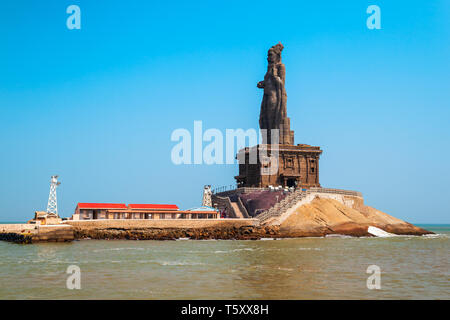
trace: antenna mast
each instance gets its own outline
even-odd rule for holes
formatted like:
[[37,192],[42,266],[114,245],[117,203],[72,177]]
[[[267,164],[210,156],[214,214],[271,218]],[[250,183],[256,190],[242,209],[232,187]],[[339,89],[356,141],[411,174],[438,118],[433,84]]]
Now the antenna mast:
[[47,209],[47,214],[52,214],[58,216],[57,203],[57,198],[56,189],[61,183],[57,181],[58,177],[58,175],[52,175],[51,178],[50,190]]

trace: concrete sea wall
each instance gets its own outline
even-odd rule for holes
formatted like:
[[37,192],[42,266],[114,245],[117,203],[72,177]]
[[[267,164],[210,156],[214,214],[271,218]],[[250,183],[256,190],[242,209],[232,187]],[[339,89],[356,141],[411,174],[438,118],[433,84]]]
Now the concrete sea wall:
[[141,219],[115,219],[113,220],[83,220],[73,221],[69,220],[64,222],[64,224],[70,225],[75,228],[90,229],[97,229],[114,228],[129,229],[152,228],[200,228],[223,227],[257,226],[260,222],[256,219],[154,219],[143,220]]
[[256,239],[277,234],[272,228],[258,228],[259,221],[255,219],[198,219],[156,220],[146,220],[118,219],[116,220],[65,221],[65,223],[71,225],[74,229],[74,235],[76,239],[119,239],[142,240],[173,240],[181,238],[200,239]]
[[69,225],[45,225],[23,224],[2,224],[0,227],[0,240],[21,243],[53,242],[65,242],[74,240],[74,235],[73,228]]
[[33,230],[36,229],[36,225],[30,224],[0,224],[0,233],[20,233]]

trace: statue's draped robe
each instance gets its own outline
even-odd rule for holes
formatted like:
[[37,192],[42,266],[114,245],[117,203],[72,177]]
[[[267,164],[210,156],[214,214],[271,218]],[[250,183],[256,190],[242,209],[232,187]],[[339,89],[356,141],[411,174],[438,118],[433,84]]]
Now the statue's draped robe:
[[280,138],[278,143],[287,144],[291,142],[284,138],[286,118],[287,118],[286,105],[287,97],[285,87],[285,66],[280,62],[272,64],[269,64],[267,72],[264,78],[264,94],[261,106],[260,118],[259,123],[261,129],[267,129],[268,143],[272,143],[270,132],[271,129],[279,129]]

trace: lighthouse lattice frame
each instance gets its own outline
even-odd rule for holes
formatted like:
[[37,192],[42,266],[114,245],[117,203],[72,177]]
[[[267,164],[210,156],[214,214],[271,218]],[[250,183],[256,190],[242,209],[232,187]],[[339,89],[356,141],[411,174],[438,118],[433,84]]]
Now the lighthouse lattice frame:
[[58,179],[58,175],[52,175],[51,178],[50,190],[47,209],[47,214],[52,214],[58,216],[57,197],[56,189],[61,183],[56,179]]

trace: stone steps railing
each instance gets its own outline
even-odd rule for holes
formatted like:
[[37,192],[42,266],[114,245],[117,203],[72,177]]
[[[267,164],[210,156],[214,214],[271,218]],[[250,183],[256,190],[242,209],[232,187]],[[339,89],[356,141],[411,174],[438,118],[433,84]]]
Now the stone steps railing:
[[237,197],[237,204],[245,219],[246,218],[251,218],[250,215],[249,215],[247,210],[242,202],[243,201],[239,198],[241,197]]
[[345,190],[341,189],[325,188],[311,187],[313,188],[307,189],[312,192],[323,193],[341,194],[344,195],[353,196],[362,197],[362,193],[357,191]]
[[213,199],[213,203],[221,207],[225,207],[229,218],[237,218],[237,215],[231,203],[231,201],[229,197],[222,197],[215,195],[214,195],[212,201]]
[[261,224],[262,223],[273,217],[279,216],[284,212],[291,207],[305,196],[308,191],[303,191],[300,189],[293,192],[287,196],[282,200],[278,202],[272,207],[256,216],[256,218],[260,220]]
[[222,196],[227,196],[231,194],[250,193],[254,192],[267,191],[269,190],[269,188],[249,187],[242,187],[234,188],[231,186],[224,186],[226,187],[222,187],[214,188],[212,191],[213,194],[216,194]]
[[235,189],[237,188],[233,185],[227,185],[225,186],[221,186],[213,188],[212,191],[213,194],[218,194],[228,192],[237,190]]

